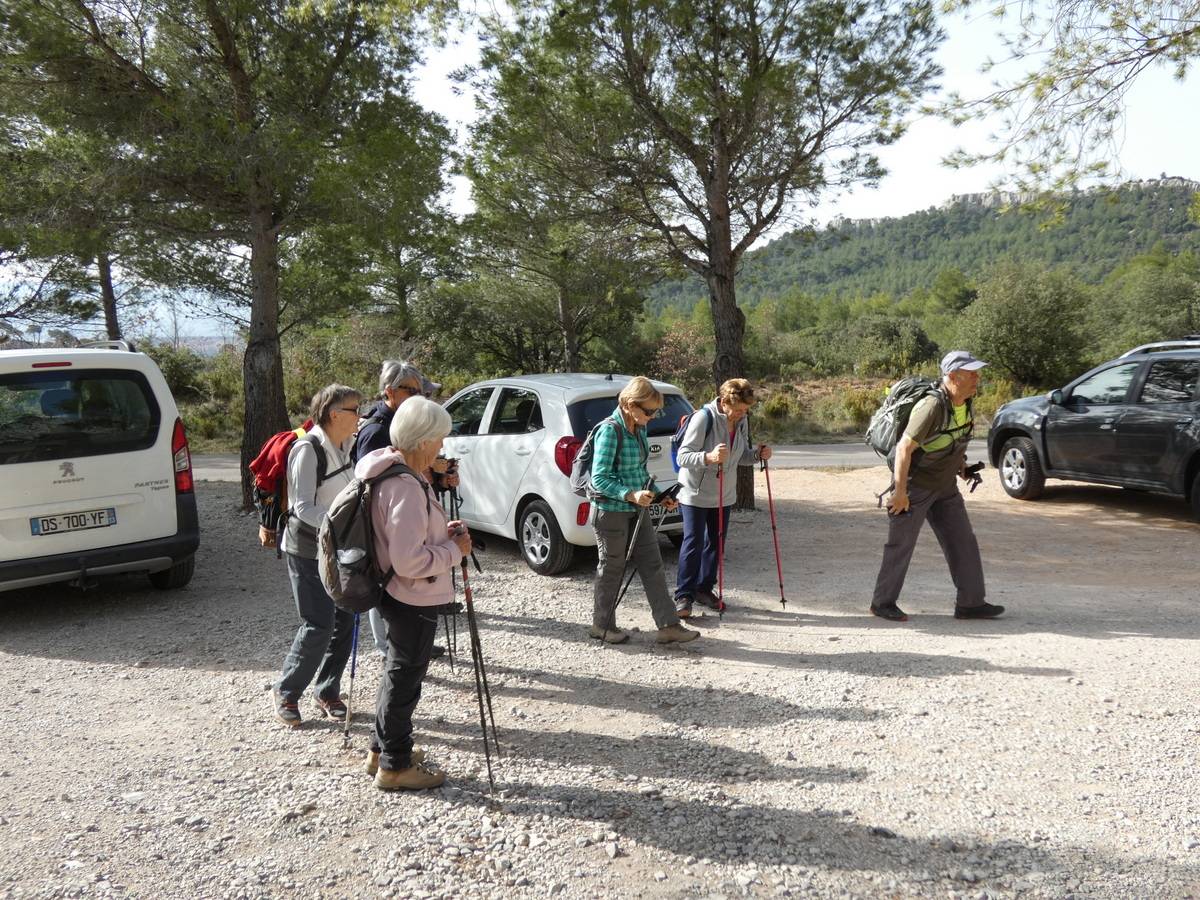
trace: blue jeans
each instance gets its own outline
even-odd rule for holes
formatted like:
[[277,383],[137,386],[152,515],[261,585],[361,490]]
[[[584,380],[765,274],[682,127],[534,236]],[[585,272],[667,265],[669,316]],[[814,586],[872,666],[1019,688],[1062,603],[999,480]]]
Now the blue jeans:
[[[717,515],[723,511],[719,507],[709,508],[680,504],[683,523],[683,540],[679,552],[675,598],[694,599],[698,591],[713,591],[718,575],[719,524]],[[727,543],[730,527],[731,504],[723,509],[724,539]]]
[[287,700],[297,701],[316,676],[315,696],[321,698],[336,698],[340,696],[340,679],[351,652],[354,622],[354,615],[335,606],[325,590],[318,573],[317,560],[286,553],[287,567],[301,624],[283,664],[283,671],[277,686],[280,695]]

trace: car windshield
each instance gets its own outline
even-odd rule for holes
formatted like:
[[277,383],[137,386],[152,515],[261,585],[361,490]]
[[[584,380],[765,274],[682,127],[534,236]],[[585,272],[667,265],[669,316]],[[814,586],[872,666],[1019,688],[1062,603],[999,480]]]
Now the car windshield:
[[146,449],[154,444],[159,430],[160,411],[147,381],[141,373],[127,370],[82,370],[74,372],[38,372],[0,375],[0,464],[56,460]]
[[[568,413],[574,435],[582,440],[597,423],[613,412],[617,405],[617,397],[613,395],[578,401],[568,406]],[[664,436],[673,435],[678,427],[681,418],[692,411],[692,406],[682,395],[667,393],[664,396],[664,405],[660,415],[650,420],[647,430],[648,436]]]

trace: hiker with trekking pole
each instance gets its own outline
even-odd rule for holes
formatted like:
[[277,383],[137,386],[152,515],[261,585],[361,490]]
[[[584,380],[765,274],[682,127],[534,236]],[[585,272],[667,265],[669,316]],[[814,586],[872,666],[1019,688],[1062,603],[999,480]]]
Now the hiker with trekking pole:
[[377,698],[375,727],[366,769],[381,790],[415,790],[439,787],[445,780],[445,773],[426,766],[424,751],[414,748],[412,715],[419,701],[438,626],[438,615],[455,602],[451,573],[473,550],[470,536],[463,522],[450,520],[425,477],[451,428],[451,417],[440,405],[423,397],[411,397],[396,410],[389,427],[390,447],[365,454],[355,466],[356,479],[372,480],[401,463],[406,468],[400,475],[378,480],[372,485],[371,521],[374,537],[374,558],[379,568],[387,570],[377,608],[387,625],[388,655]]
[[[753,388],[747,379],[736,378],[725,381],[720,387],[717,398],[686,416],[672,441],[681,485],[679,500],[683,523],[683,539],[680,547],[675,594],[675,610],[681,618],[691,617],[695,602],[722,613],[726,607],[724,596],[724,553],[730,526],[730,513],[736,497],[736,467],[765,463],[771,458],[771,448],[765,444],[752,446],[748,424],[748,413],[756,401]],[[782,574],[776,538],[776,556],[782,602],[783,596]],[[773,496],[770,501],[774,529]]]
[[[658,491],[646,467],[650,452],[646,431],[649,420],[662,414],[663,396],[646,377],[636,376],[619,392],[617,409],[593,429],[580,452],[590,463],[590,493],[595,511],[593,523],[598,549],[597,577],[594,589],[593,623],[589,631],[591,637],[614,645],[626,642],[630,635],[616,626],[616,607],[627,567],[634,566],[640,577],[657,627],[656,642],[664,644],[695,640],[700,634],[679,624],[666,581],[656,530],[644,523]],[[662,496],[662,506],[669,511],[676,507],[675,499]]]
[[325,715],[342,722],[348,714],[340,692],[341,677],[351,653],[356,620],[353,614],[335,606],[318,573],[317,534],[329,505],[351,479],[350,462],[346,452],[357,428],[360,393],[353,388],[331,383],[314,396],[310,413],[315,426],[302,438],[293,440],[289,451],[286,480],[288,507],[283,517],[282,546],[300,624],[272,691],[273,711],[282,724],[297,728],[302,722],[298,701],[315,678],[314,694],[318,709]]

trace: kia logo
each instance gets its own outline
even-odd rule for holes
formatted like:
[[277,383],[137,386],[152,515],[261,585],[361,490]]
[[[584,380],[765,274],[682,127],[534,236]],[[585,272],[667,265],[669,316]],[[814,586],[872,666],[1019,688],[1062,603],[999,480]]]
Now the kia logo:
[[59,467],[61,477],[65,478],[70,477],[76,477],[75,472],[74,463],[69,461],[67,462],[62,462]]
[[661,452],[662,448],[660,444],[655,443],[650,445],[650,452],[655,453]]

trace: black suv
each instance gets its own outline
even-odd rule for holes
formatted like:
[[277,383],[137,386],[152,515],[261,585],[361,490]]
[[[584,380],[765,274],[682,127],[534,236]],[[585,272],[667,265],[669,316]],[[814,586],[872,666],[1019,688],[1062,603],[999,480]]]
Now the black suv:
[[1030,501],[1041,495],[1046,477],[1085,481],[1170,494],[1189,499],[1197,517],[1200,511],[1200,401],[1196,395],[1200,377],[1200,335],[1183,340],[1142,345],[1087,372],[1063,388],[1044,396],[1019,399],[1003,406],[993,420],[988,438],[988,459],[1000,470],[1002,486],[1010,496]]

